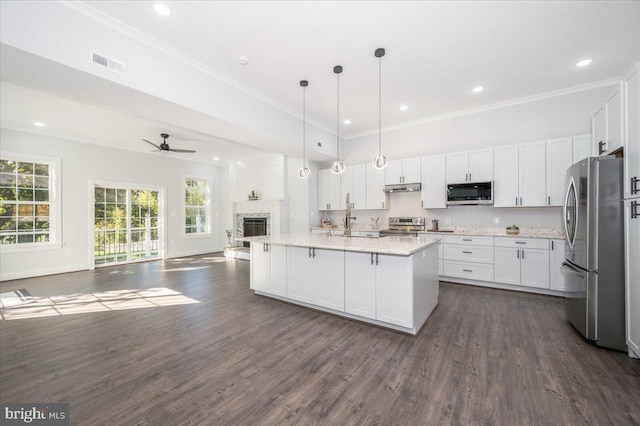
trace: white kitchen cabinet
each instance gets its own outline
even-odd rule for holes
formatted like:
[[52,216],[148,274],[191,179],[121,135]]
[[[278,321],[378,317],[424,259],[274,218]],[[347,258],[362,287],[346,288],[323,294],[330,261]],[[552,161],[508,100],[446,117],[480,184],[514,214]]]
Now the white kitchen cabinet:
[[341,209],[346,209],[346,196],[348,192],[350,196],[351,209],[366,209],[366,165],[347,166],[340,178],[340,198],[342,205]]
[[385,170],[385,183],[389,185],[405,183],[416,183],[420,182],[421,178],[420,165],[421,167],[420,158],[412,158],[410,159],[396,160],[390,161]]
[[437,155],[422,158],[421,173],[422,173],[421,184],[421,204],[424,209],[446,208],[446,171],[445,166],[446,162],[445,155]]
[[625,191],[624,196],[626,198],[636,197],[640,196],[640,96],[640,62],[637,62],[630,72],[626,74],[624,79],[625,97],[625,117],[624,122],[625,126],[624,137],[625,141],[624,166]]
[[409,328],[413,328],[413,306],[412,302],[413,298],[413,278],[412,274],[413,270],[412,258],[408,256],[383,255],[375,254],[376,286],[376,318],[381,321]]
[[607,155],[614,152],[623,147],[624,143],[624,127],[623,129],[624,99],[624,80],[613,89],[603,107],[596,112],[592,119],[593,151],[598,155]]
[[549,252],[549,257],[550,273],[549,275],[550,289],[558,291],[566,291],[565,278],[561,266],[565,258],[565,240],[559,239],[553,239],[551,242],[551,248]]
[[566,170],[573,164],[573,140],[570,136],[566,138],[553,139],[546,142],[546,162],[547,206],[562,206],[564,201],[565,181]]
[[371,319],[376,319],[376,279],[375,254],[358,252],[345,252],[345,312]]
[[501,237],[495,239],[495,282],[516,285],[521,285],[530,287],[549,288],[549,241],[545,239],[525,239],[505,238]]
[[625,259],[626,303],[627,345],[640,357],[640,251],[640,198],[625,200],[625,228],[626,232],[625,239]]
[[446,154],[446,183],[479,182],[492,181],[494,176],[493,149],[484,149]]
[[494,207],[515,207],[542,206],[546,205],[546,146],[545,141],[497,147],[494,150]]
[[493,237],[450,235],[443,235],[443,275],[446,276],[482,281],[494,281]]
[[251,244],[251,270],[250,289],[271,293],[282,296],[286,296],[287,281],[286,272],[287,256],[285,246],[274,246],[268,243],[255,242]]
[[592,139],[591,135],[582,135],[580,136],[575,136],[572,138],[573,142],[573,152],[572,165],[584,159],[592,156]]
[[344,251],[295,247],[287,246],[288,265],[287,297],[296,300],[344,312]]
[[385,182],[385,169],[381,170],[376,169],[372,164],[366,164],[366,210],[381,209],[389,209],[388,197],[389,199],[388,193],[384,192]]
[[346,209],[346,203],[341,202],[340,191],[340,175],[332,173],[330,169],[323,169],[318,172],[319,176],[318,185],[318,210],[335,210]]

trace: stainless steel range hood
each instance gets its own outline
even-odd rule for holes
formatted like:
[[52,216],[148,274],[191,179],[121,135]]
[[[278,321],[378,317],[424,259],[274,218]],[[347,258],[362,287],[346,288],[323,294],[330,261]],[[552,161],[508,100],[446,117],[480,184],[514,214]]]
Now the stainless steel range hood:
[[411,183],[407,184],[402,184],[386,185],[384,189],[384,192],[416,192],[421,190],[421,183]]

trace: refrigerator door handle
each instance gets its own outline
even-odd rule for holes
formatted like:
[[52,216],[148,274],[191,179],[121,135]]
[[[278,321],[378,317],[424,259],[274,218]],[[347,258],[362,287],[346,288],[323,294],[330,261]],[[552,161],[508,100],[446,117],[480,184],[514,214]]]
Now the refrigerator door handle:
[[585,279],[586,275],[581,271],[580,271],[568,263],[564,261],[561,265],[564,271],[577,276],[581,278],[581,279]]

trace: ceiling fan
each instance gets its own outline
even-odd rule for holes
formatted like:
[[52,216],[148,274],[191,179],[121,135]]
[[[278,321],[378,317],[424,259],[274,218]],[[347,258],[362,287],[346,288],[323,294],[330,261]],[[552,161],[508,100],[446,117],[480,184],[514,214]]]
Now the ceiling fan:
[[170,135],[163,132],[160,136],[163,138],[163,142],[159,145],[156,144],[148,140],[144,139],[141,139],[144,141],[150,144],[156,148],[161,152],[164,151],[168,151],[182,153],[193,153],[197,152],[195,150],[179,149],[172,149],[167,142],[167,138],[168,139]]

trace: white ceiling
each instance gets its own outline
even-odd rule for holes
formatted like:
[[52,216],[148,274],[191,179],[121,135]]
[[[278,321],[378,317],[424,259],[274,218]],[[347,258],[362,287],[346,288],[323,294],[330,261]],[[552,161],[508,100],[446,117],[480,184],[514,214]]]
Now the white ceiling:
[[[350,127],[341,123],[340,135],[351,137],[378,129],[377,93],[378,63],[372,52],[380,46],[388,51],[382,61],[383,83],[383,128],[486,105],[615,78],[640,56],[640,1],[419,2],[372,1],[162,1],[174,11],[172,17],[162,18],[153,11],[153,1],[92,1],[84,4],[157,40],[157,44],[170,47],[267,96],[288,110],[301,111],[301,78],[311,81],[307,93],[307,115],[331,130],[336,128],[336,81],[332,69],[337,63],[345,67],[341,78],[341,119],[352,119]],[[45,108],[50,115],[72,109],[75,119],[57,117],[65,124],[59,129],[44,128],[39,132],[143,151],[147,147],[131,144],[165,131],[175,136],[171,141],[175,147],[196,148],[204,162],[217,155],[227,161],[246,158],[259,151],[248,146],[263,136],[238,128],[232,128],[217,119],[181,109],[161,99],[134,93],[124,96],[125,90],[96,77],[33,57],[3,45],[2,79],[11,83],[2,85],[2,125],[17,128],[30,126],[34,115]],[[274,142],[263,141],[263,149],[288,153]],[[116,105],[109,94],[120,89],[126,102]],[[574,67],[577,60],[592,57],[593,63],[585,68]],[[248,66],[239,65],[238,55],[249,56]],[[476,95],[470,89],[481,84],[486,90]],[[411,107],[404,113],[398,109],[403,102]]]

